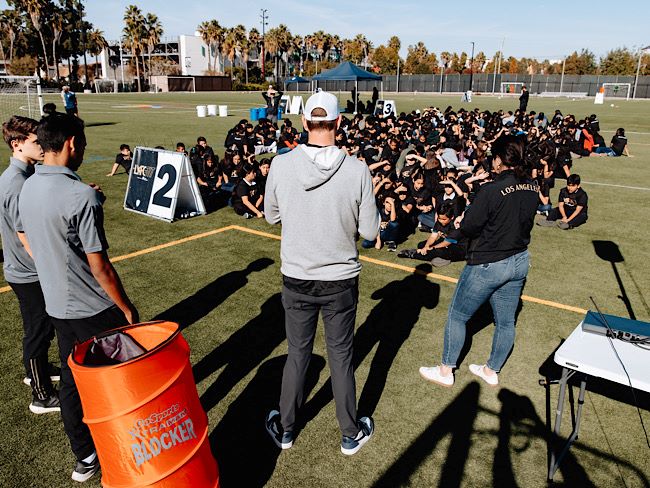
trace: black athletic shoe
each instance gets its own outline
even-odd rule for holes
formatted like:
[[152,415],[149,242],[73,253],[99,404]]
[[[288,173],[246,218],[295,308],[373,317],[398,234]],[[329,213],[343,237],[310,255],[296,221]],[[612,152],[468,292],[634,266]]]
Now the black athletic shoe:
[[269,434],[276,445],[283,450],[291,448],[293,444],[293,432],[284,431],[280,421],[280,413],[276,410],[271,410],[267,416],[265,423],[265,427],[268,434]]
[[[59,367],[49,364],[50,377],[50,381],[55,382],[60,381],[60,377],[61,371]],[[23,383],[28,386],[31,386],[32,379],[31,374],[27,374],[23,379]]]
[[77,461],[75,469],[72,473],[71,478],[75,481],[80,482],[84,482],[91,478],[94,474],[98,472],[100,467],[98,458],[96,456],[95,460],[89,463],[86,463],[82,461]]
[[60,412],[60,402],[58,396],[54,394],[44,400],[39,400],[38,398],[34,398],[29,406],[30,412],[37,414],[42,414],[54,412]]
[[397,256],[401,258],[405,258],[414,259],[417,253],[417,249],[404,249],[399,252]]
[[358,433],[355,437],[351,437],[343,436],[341,444],[341,452],[346,455],[352,455],[359,451],[364,444],[373,436],[375,428],[373,419],[369,417],[361,417],[357,423],[360,429]]

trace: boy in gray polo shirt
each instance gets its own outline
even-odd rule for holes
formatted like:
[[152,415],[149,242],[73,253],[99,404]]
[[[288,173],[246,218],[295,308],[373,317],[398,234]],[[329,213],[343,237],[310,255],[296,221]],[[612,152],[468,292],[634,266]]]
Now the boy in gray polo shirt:
[[20,193],[24,183],[34,172],[34,164],[42,158],[42,151],[36,140],[37,121],[22,116],[14,116],[2,125],[3,138],[12,152],[9,166],[0,176],[0,232],[4,257],[3,267],[5,279],[17,296],[23,321],[23,361],[26,373],[25,382],[31,385],[33,399],[29,407],[31,411],[37,414],[60,411],[59,400],[53,387],[49,375],[48,350],[55,333],[46,311],[43,295],[34,263],[30,255],[29,246],[23,232],[22,223],[18,209]]
[[138,321],[137,311],[128,298],[119,278],[107,255],[108,246],[103,227],[102,193],[95,188],[83,183],[75,172],[82,163],[86,144],[83,120],[69,114],[53,114],[40,121],[37,134],[39,142],[44,152],[44,164],[37,167],[35,173],[24,185],[20,197],[19,208],[42,286],[47,310],[56,329],[62,366],[59,396],[64,427],[78,462],[71,476],[76,481],[86,481],[98,470],[99,466],[90,432],[82,420],[83,414],[80,399],[67,360],[75,342],[82,342],[107,330]]

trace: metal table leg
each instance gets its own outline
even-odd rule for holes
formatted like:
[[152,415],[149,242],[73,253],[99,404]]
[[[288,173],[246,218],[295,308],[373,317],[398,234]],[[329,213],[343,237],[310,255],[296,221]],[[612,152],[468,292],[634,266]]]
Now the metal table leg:
[[[581,379],[576,418],[572,431],[566,442],[558,456],[555,455],[555,449],[551,448],[551,454],[549,471],[548,476],[548,481],[552,481],[555,474],[562,460],[569,450],[572,443],[578,438],[586,388],[586,375]],[[577,372],[564,367],[562,370],[562,375],[559,382],[560,388],[553,438],[550,440],[552,442],[559,438],[563,410],[565,398],[565,394],[568,380]]]

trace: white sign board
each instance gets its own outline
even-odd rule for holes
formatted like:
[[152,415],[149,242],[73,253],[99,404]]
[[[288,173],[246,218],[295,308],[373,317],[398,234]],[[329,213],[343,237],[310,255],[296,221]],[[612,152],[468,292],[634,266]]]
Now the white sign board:
[[604,92],[603,92],[600,91],[596,93],[594,104],[604,104]]
[[187,156],[183,153],[140,147],[135,150],[125,197],[124,206],[126,210],[132,211],[170,222],[187,217],[206,214],[205,207],[192,169]]
[[302,114],[304,110],[304,104],[303,97],[301,96],[295,95],[297,96],[293,96],[288,112],[289,114],[298,115]]
[[375,107],[374,115],[382,115],[386,117],[390,115],[397,115],[396,106],[394,100],[378,100]]

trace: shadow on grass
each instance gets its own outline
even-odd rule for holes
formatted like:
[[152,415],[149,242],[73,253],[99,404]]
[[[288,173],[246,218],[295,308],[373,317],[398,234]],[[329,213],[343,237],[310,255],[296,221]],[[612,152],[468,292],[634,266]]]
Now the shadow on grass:
[[596,255],[601,259],[610,263],[621,293],[618,297],[624,304],[628,313],[630,319],[636,320],[636,315],[634,311],[617,267],[616,263],[624,263],[624,258],[617,244],[611,241],[594,240],[592,242]]
[[[410,335],[411,331],[417,322],[422,308],[434,309],[439,301],[440,287],[426,278],[425,274],[431,271],[430,265],[422,264],[416,267],[416,272],[398,281],[391,282],[371,295],[372,300],[380,300],[357,330],[354,339],[353,367],[355,371],[376,345],[377,349],[372,360],[369,373],[358,402],[359,416],[372,416],[382,396],[390,369],[399,351]],[[328,380],[305,406],[302,416],[305,423],[314,418],[332,399],[331,379]]]
[[280,293],[273,295],[262,304],[260,314],[251,320],[236,331],[224,342],[203,358],[193,368],[194,377],[197,383],[203,380],[215,371],[225,366],[225,368],[201,396],[201,402],[206,412],[213,408],[220,401],[247,375],[251,372],[285,340],[284,313]]
[[85,124],[85,128],[94,127],[109,126],[113,125],[117,125],[117,122],[96,122],[92,123],[89,123]]
[[170,308],[156,315],[152,320],[165,320],[175,322],[183,329],[193,324],[208,314],[222,303],[229,297],[248,283],[248,274],[261,271],[273,264],[273,260],[269,258],[261,258],[252,262],[244,269],[227,273]]
[[[547,443],[547,466],[550,462],[551,445],[557,449],[566,442],[566,438],[558,439],[554,432],[554,418],[557,402],[553,402],[551,396],[551,385],[557,384],[561,376],[562,369],[554,360],[555,352],[565,343],[563,338],[557,347],[540,366],[539,373],[545,378],[539,382],[545,389],[545,425],[538,417],[532,404],[526,406],[530,418],[543,427],[536,428],[532,435],[545,438]],[[570,450],[580,449],[587,451],[602,460],[612,462],[619,466],[623,466],[634,472],[640,481],[640,486],[650,487],[650,483],[642,471],[626,460],[614,457],[603,451],[581,445],[577,441],[566,454],[559,467],[562,473],[565,486],[593,486],[586,473]],[[585,387],[588,391],[631,406],[635,406],[635,400],[629,387],[594,377],[589,377]],[[578,387],[583,376],[579,373],[574,375],[568,380],[567,389],[571,423],[569,428],[565,427],[565,432],[569,432],[575,424],[576,418],[576,401],[573,388]],[[650,394],[636,389],[636,399],[640,408],[650,411]],[[625,480],[621,478],[622,484],[626,485]],[[597,411],[595,421],[599,421]],[[583,409],[583,422],[586,414]],[[526,398],[527,403],[531,402]]]
[[388,468],[374,484],[372,488],[392,488],[398,486],[408,485],[410,478],[424,461],[434,450],[440,441],[448,435],[452,436],[445,462],[441,469],[439,486],[447,488],[460,486],[471,445],[471,439],[478,410],[478,404],[480,389],[478,383],[472,382],[443,410],[413,442],[393,465]]
[[[283,369],[287,356],[283,355],[268,360],[259,367],[254,377],[233,403],[231,403],[222,419],[210,434],[210,440],[213,452],[219,463],[220,473],[220,486],[224,488],[237,487],[257,488],[266,485],[274,470],[280,450],[269,437],[264,428],[265,417],[269,410],[276,408],[279,402]],[[313,389],[325,364],[324,357],[312,355],[305,383],[305,396]]]

